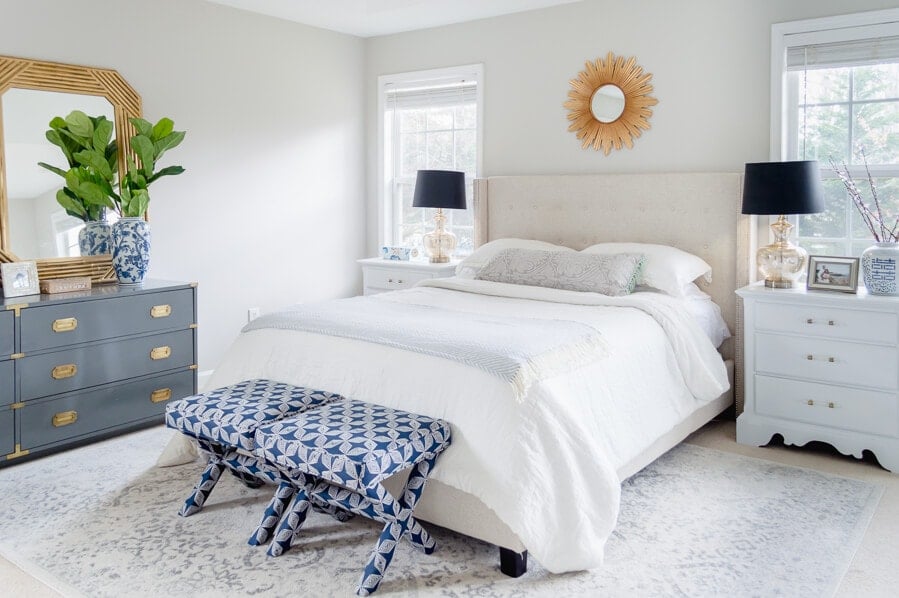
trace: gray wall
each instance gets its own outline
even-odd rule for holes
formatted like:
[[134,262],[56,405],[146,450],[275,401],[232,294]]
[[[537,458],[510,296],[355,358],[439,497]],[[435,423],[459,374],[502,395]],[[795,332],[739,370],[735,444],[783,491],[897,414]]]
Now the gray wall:
[[246,320],[246,308],[256,305],[266,311],[289,303],[353,294],[359,285],[356,258],[364,256],[363,61],[364,40],[195,0],[0,0],[0,54],[117,69],[142,96],[145,116],[152,121],[167,115],[188,134],[183,145],[170,153],[163,161],[185,165],[186,174],[161,180],[151,188],[152,278],[199,281],[200,370],[213,368]]
[[[772,23],[899,6],[896,0],[607,0],[586,0],[579,3],[427,30],[374,38],[366,46],[366,76],[368,148],[368,249],[374,252],[377,244],[376,82],[378,75],[480,62],[485,64],[483,176],[502,175],[668,171],[741,171],[745,162],[768,159],[769,144],[770,30]],[[574,134],[567,131],[566,111],[563,107],[570,83],[588,60],[604,57],[610,50],[620,55],[635,56],[645,71],[653,74],[654,95],[659,101],[650,122],[652,128],[636,141],[633,149],[614,151],[608,156],[593,150],[582,150]]]

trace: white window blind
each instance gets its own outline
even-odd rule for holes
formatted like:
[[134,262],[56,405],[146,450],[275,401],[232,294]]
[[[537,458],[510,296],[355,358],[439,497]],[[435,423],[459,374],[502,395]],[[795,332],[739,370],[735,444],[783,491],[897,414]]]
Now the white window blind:
[[789,47],[787,51],[787,70],[791,71],[811,69],[830,68],[872,65],[893,62],[899,62],[899,36],[873,39],[861,39],[827,43],[810,44],[806,45]]
[[473,211],[471,207],[473,179],[477,176],[480,150],[480,68],[461,67],[457,69],[444,69],[439,72],[411,73],[381,78],[380,85],[383,114],[382,129],[383,146],[382,239],[389,244],[419,247],[421,236],[433,228],[433,210],[411,208],[416,172],[422,168],[465,171],[468,191],[468,210],[446,210],[447,226],[457,236],[459,243],[456,254],[464,255],[473,249]]

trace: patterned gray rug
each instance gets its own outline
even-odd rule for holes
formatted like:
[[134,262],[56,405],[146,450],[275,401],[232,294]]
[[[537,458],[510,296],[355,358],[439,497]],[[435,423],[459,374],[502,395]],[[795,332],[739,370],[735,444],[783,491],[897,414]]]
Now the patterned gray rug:
[[[527,575],[514,581],[499,574],[496,548],[442,529],[432,528],[440,549],[432,556],[424,556],[402,543],[378,596],[513,596],[525,593],[537,596],[828,596],[836,589],[859,544],[882,491],[881,486],[683,444],[625,483],[618,527],[608,546],[603,569],[553,576],[532,561]],[[245,544],[270,495],[270,489],[249,490],[226,475],[202,513],[186,519],[175,514],[199,473],[200,463],[162,470],[152,467],[170,432],[155,428],[40,460],[0,469],[0,495],[5,498],[0,515],[0,553],[67,595],[110,596],[352,596],[359,575],[379,532],[378,524],[357,518],[345,524],[315,513],[306,524],[306,543],[277,559],[266,558],[265,549]]]

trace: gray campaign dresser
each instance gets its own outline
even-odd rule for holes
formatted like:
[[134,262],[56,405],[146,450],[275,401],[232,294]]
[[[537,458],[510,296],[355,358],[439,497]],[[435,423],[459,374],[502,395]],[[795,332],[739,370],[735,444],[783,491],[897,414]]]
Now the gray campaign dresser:
[[0,466],[136,428],[162,423],[165,403],[197,392],[196,284],[146,280],[140,287],[100,286],[84,292],[0,299]]

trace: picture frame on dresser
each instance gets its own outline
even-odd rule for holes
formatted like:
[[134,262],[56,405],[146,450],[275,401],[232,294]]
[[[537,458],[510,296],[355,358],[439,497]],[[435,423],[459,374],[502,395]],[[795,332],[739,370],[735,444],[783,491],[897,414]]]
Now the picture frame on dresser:
[[0,264],[0,274],[2,274],[2,281],[3,293],[5,297],[18,297],[31,295],[35,295],[40,293],[38,274],[36,262],[32,261],[25,261]]
[[821,256],[809,256],[809,261],[807,277],[807,289],[812,290],[834,291],[850,293],[856,293],[858,288],[859,258],[849,257]]

